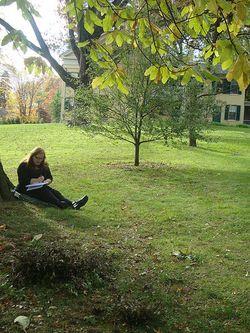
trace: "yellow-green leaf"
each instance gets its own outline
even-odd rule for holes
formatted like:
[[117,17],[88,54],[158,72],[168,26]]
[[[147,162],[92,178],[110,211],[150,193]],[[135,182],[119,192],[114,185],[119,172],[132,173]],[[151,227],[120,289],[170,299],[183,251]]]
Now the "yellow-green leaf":
[[79,48],[82,48],[88,45],[89,44],[89,40],[82,42],[80,42],[77,44]]
[[93,34],[94,30],[94,24],[91,22],[85,21],[84,24],[84,26],[88,33],[89,32],[91,34]]
[[161,0],[160,4],[160,8],[161,10],[166,16],[167,18],[170,14],[168,8],[167,8],[165,0]]
[[172,71],[171,73],[170,71],[170,78],[171,78],[175,80],[178,78],[177,74],[176,73]]
[[97,13],[95,13],[91,10],[89,10],[89,13],[91,21],[96,25],[102,27],[102,20],[95,14]]
[[113,32],[111,32],[107,34],[105,40],[105,44],[108,45],[112,44],[112,43],[114,40]]
[[110,30],[111,30],[111,29],[113,25],[113,12],[109,11],[108,11],[103,20],[103,28],[104,32],[106,32]]
[[224,70],[228,69],[232,66],[233,62],[233,58],[229,58],[221,64],[222,69]]
[[217,29],[217,33],[218,31],[219,33],[223,31],[226,31],[227,30],[227,26],[225,22],[222,22]]
[[152,43],[151,46],[151,53],[154,54],[156,53],[156,48],[154,43]]
[[187,69],[189,70],[186,70],[181,82],[182,85],[186,85],[190,80],[193,74],[193,73],[192,69]]
[[212,12],[212,13],[217,14],[218,6],[216,0],[209,0],[207,4],[208,9]]
[[227,80],[230,81],[235,80],[239,83],[241,90],[242,90],[247,87],[248,83],[249,85],[250,75],[250,65],[246,55],[240,55],[232,68],[228,73],[226,76]]
[[189,13],[189,6],[185,6],[182,10],[181,13],[181,17],[182,17]]
[[201,32],[203,36],[207,36],[206,35],[208,32],[210,28],[210,25],[207,19],[205,17],[202,21],[202,30]]
[[100,77],[95,77],[97,78],[93,79],[92,84],[92,88],[94,89],[101,85],[103,83],[104,79],[102,76],[98,76]]
[[244,21],[246,17],[247,13],[247,9],[243,1],[239,1],[236,5],[236,9],[237,15],[241,21]]
[[95,49],[91,49],[90,52],[90,56],[93,61],[98,61],[98,55]]
[[115,39],[117,46],[120,47],[123,45],[123,41],[122,34],[118,33]]
[[222,8],[225,13],[230,13],[232,10],[232,3],[230,1],[224,0],[217,0],[218,5]]
[[208,71],[207,70],[203,70],[201,71],[204,77],[209,80],[214,81],[218,81],[219,79],[219,78]]
[[3,46],[9,43],[10,42],[12,42],[12,38],[11,34],[7,34],[2,40],[1,45]]
[[193,74],[196,80],[197,81],[203,83],[203,78],[199,75],[201,74],[196,73],[198,72],[193,71]]
[[212,49],[210,49],[212,48],[208,49],[204,56],[205,61],[207,59],[214,53]]
[[146,31],[145,18],[140,18],[142,19],[138,19],[139,33],[138,35],[140,40],[141,39],[144,37]]
[[155,79],[158,73],[158,68],[155,66],[151,66],[145,71],[144,75],[146,76],[150,76],[150,79],[153,80]]
[[119,75],[117,75],[115,76],[116,80],[118,89],[123,93],[127,95],[128,95],[129,91],[128,92],[127,86],[126,88],[122,81]]
[[161,76],[161,80],[164,85],[168,80],[170,76],[170,75],[169,71],[167,67],[162,67],[160,68]]
[[220,58],[218,57],[214,57],[213,60],[212,64],[214,65],[212,66],[215,66],[220,63]]

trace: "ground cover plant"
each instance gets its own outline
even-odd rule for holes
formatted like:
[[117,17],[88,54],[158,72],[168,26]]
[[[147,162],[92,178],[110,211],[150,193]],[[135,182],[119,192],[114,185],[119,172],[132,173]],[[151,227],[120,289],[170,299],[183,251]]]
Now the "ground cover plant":
[[[86,192],[90,198],[88,205],[81,211],[41,208],[25,203],[13,202],[1,203],[0,210],[0,331],[19,333],[22,329],[13,320],[21,314],[30,318],[30,325],[26,332],[77,332],[163,332],[233,332],[248,332],[249,322],[247,301],[248,269],[249,172],[250,159],[249,146],[250,133],[248,128],[216,126],[210,134],[211,140],[207,142],[200,142],[198,148],[192,148],[182,144],[171,146],[155,143],[142,147],[140,167],[136,168],[131,164],[132,156],[128,144],[109,140],[102,137],[87,137],[80,130],[57,124],[0,125],[0,150],[5,169],[11,180],[16,183],[16,168],[22,157],[36,145],[44,147],[54,178],[54,186],[74,200]],[[56,279],[56,273],[48,269],[46,278],[37,279],[37,263],[50,264],[50,259],[59,271],[64,269],[62,259],[74,278]],[[74,273],[84,271],[88,255],[93,266],[89,269],[98,272],[92,276]],[[36,278],[33,282],[19,272],[26,272],[25,265],[33,272]],[[101,277],[99,257],[111,268]],[[27,253],[35,259],[32,266],[32,260],[27,260]],[[82,271],[76,268],[79,263]],[[100,256],[94,257],[97,252]]]

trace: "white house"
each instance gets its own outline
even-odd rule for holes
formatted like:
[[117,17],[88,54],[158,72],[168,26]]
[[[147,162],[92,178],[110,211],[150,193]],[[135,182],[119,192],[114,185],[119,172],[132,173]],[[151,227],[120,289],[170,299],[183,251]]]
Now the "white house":
[[[61,83],[61,114],[60,118],[62,122],[63,121],[66,109],[67,110],[71,110],[74,104],[74,90],[70,87],[66,86],[65,82],[63,80]],[[76,58],[72,50],[71,50],[64,52],[61,56],[62,60],[62,64],[65,69],[73,76],[77,77],[79,72],[79,66]]]

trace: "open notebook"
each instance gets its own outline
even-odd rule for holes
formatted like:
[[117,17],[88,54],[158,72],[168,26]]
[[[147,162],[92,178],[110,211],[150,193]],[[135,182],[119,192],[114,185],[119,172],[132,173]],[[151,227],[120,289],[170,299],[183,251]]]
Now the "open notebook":
[[47,184],[43,182],[41,183],[37,183],[26,185],[26,190],[29,191],[41,188],[46,185],[47,185]]

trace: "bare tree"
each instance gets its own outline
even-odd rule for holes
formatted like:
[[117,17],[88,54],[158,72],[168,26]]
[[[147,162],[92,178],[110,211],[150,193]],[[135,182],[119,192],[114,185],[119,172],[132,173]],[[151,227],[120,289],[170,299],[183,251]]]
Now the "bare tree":
[[76,100],[76,108],[73,112],[72,123],[79,124],[87,131],[92,131],[112,139],[121,140],[128,142],[134,146],[134,165],[138,166],[140,162],[140,146],[145,143],[163,140],[164,134],[168,129],[166,120],[161,115],[161,106],[162,100],[158,98],[158,91],[161,86],[152,82],[149,78],[144,75],[145,69],[147,66],[146,60],[138,52],[134,51],[128,54],[123,60],[123,65],[130,70],[126,81],[129,92],[127,95],[121,92],[118,88],[106,89],[98,92],[94,92],[87,90],[79,91]]

